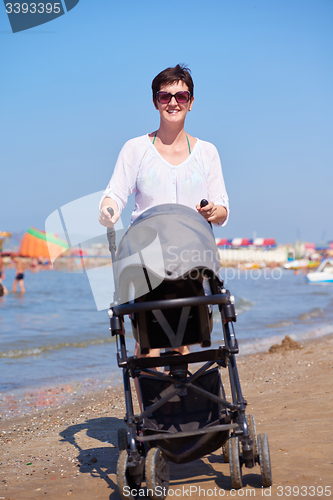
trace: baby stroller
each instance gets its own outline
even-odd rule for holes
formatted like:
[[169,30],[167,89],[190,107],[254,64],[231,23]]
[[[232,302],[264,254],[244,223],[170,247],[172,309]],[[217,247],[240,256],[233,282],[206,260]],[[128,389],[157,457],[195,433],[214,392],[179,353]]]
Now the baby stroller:
[[[242,466],[251,468],[259,464],[264,488],[272,484],[268,439],[266,434],[257,435],[254,416],[245,414],[246,402],[242,394],[235,358],[238,350],[233,324],[236,320],[234,300],[219,278],[219,254],[210,224],[197,212],[183,205],[165,204],[148,210],[138,217],[122,238],[116,254],[114,229],[107,229],[113,265],[115,285],[114,303],[110,307],[109,313],[112,335],[117,337],[117,365],[122,368],[126,407],[126,427],[118,430],[119,459],[117,466],[117,483],[122,499],[135,498],[144,479],[151,499],[166,498],[169,484],[169,461],[176,463],[188,463],[221,448],[225,463],[229,462],[232,488],[242,488]],[[143,355],[154,348],[162,349],[159,356],[149,357],[127,356],[123,315],[130,315],[133,332]],[[212,305],[218,305],[221,318],[223,335],[221,346],[211,349]],[[138,380],[142,403],[141,414],[134,415],[130,378]],[[231,398],[227,401],[221,375],[224,369],[228,373]],[[177,348],[192,345],[201,346],[189,354],[180,354]]]

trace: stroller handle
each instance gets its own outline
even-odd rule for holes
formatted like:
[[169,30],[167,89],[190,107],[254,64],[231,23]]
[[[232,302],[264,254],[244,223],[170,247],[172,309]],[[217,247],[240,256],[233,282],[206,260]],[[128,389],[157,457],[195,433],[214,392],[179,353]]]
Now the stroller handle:
[[[205,199],[202,199],[200,203],[200,207],[202,208],[208,205],[209,202]],[[209,224],[212,229],[212,224],[209,220],[208,222]]]
[[[115,253],[116,247],[115,236],[115,232],[114,227],[109,228],[108,226],[107,231],[107,236],[109,243],[109,250],[111,253],[112,261],[114,261],[114,259],[113,250]],[[114,211],[112,207],[108,207],[107,210],[110,214],[112,216],[114,215]]]
[[189,297],[174,299],[169,299],[152,301],[127,304],[124,304],[113,306],[113,311],[116,316],[151,310],[156,310],[186,307],[189,306],[212,305],[219,304],[229,304],[229,298],[228,294],[220,294],[205,296]]
[[[107,236],[109,244],[109,250],[111,254],[111,258],[112,266],[113,266],[116,260],[116,233],[115,231],[114,226],[110,228],[108,226],[107,231]],[[113,273],[113,278],[114,282],[115,294],[117,293],[118,287],[118,283],[114,271]],[[111,216],[113,216],[114,215],[114,211],[112,207],[108,207],[107,209]]]

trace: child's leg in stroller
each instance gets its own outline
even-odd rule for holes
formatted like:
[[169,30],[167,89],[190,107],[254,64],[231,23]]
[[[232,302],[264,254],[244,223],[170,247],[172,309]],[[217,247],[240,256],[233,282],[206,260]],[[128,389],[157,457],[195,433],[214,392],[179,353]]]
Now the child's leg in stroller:
[[[149,353],[144,355],[141,354],[141,350],[138,342],[136,342],[135,348],[134,355],[140,358],[149,357],[158,357],[160,352],[160,349],[150,349]],[[134,381],[138,401],[140,409],[140,411],[143,411],[143,409],[140,392],[138,378],[135,378]],[[180,352],[182,355],[187,354],[191,351],[190,350],[188,346],[182,346],[178,348],[173,350]],[[157,368],[154,369],[158,370]]]

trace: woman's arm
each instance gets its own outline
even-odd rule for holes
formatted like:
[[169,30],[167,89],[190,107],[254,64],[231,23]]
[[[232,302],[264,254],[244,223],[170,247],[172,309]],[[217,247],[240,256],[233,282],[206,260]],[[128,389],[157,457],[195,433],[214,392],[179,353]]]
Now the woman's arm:
[[217,149],[212,144],[212,154],[209,172],[207,178],[207,187],[209,204],[200,211],[199,212],[203,215],[204,211],[209,217],[205,216],[206,219],[216,225],[222,226],[226,224],[229,216],[229,201],[225,186],[220,158]]
[[[122,211],[126,205],[128,198],[135,188],[140,162],[149,144],[146,137],[144,136],[127,141],[120,152],[110,181],[105,191],[104,191],[100,205],[100,212],[99,221],[103,226],[112,227],[118,220]],[[112,219],[107,210],[108,207],[112,207],[115,213]]]
[[214,202],[210,201],[206,206],[202,207],[201,207],[199,203],[196,207],[198,211],[206,220],[215,224],[224,223],[227,218],[228,213],[226,208],[224,206],[220,205],[215,205]]
[[[119,219],[120,215],[117,203],[109,197],[105,197],[101,203],[100,208],[99,220],[100,224],[106,227],[113,227]],[[107,209],[110,207],[114,210],[114,214],[111,218],[111,216]]]

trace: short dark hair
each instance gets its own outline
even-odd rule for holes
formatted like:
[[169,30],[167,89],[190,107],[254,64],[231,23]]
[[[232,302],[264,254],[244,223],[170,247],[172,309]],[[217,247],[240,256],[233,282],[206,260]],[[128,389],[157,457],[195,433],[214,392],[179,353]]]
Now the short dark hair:
[[170,67],[166,69],[161,72],[154,78],[152,82],[152,86],[153,100],[156,106],[156,95],[160,88],[164,85],[172,84],[176,82],[183,81],[187,86],[190,93],[191,98],[193,97],[194,85],[191,75],[191,72],[189,68],[182,64],[178,64],[174,67]]

